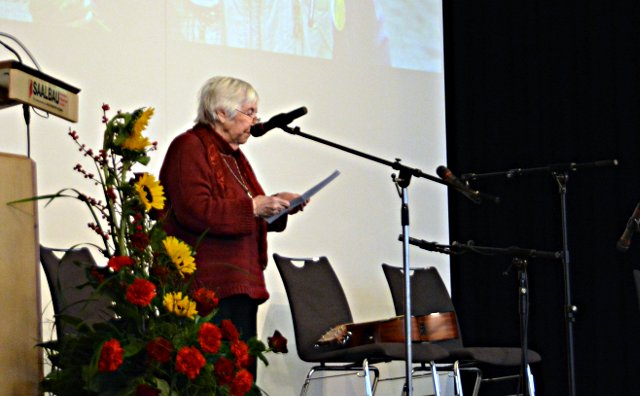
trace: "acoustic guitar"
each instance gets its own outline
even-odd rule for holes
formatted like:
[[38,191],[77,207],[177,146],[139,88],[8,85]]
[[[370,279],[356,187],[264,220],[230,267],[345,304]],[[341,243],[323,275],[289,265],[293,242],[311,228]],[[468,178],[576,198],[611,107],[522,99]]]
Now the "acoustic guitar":
[[[350,347],[380,342],[405,343],[404,316],[397,316],[392,318],[376,321],[357,323],[340,324],[330,329],[317,340],[316,346],[327,345],[338,345]],[[441,341],[458,338],[458,329],[455,312],[439,312],[426,315],[411,317],[411,334],[412,342],[428,342]]]

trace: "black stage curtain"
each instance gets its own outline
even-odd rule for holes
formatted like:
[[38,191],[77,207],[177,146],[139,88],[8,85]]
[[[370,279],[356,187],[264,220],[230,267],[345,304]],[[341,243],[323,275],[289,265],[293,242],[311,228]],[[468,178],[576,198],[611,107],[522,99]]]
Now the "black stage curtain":
[[[633,0],[516,1],[512,0],[444,1],[446,114],[448,167],[458,176],[471,173],[482,174],[568,163],[588,164],[596,161],[618,159],[619,166],[586,168],[568,172],[565,194],[569,259],[570,288],[566,290],[562,260],[527,259],[529,287],[529,346],[542,354],[543,362],[534,368],[538,395],[569,395],[566,292],[577,307],[573,329],[576,395],[637,395],[640,391],[640,311],[631,271],[640,267],[640,235],[626,253],[617,252],[616,244],[640,196],[640,2]],[[502,248],[514,246],[545,251],[562,251],[563,243],[561,194],[557,178],[547,171],[508,178],[504,175],[469,181],[473,188],[502,197],[501,204],[482,203],[478,206],[454,191],[449,191],[450,240],[461,242],[473,241],[478,246]],[[468,253],[452,257],[452,292],[460,317],[466,345],[520,345],[517,271],[510,267],[513,259],[507,255],[490,256]],[[483,394],[492,394],[488,386]]]

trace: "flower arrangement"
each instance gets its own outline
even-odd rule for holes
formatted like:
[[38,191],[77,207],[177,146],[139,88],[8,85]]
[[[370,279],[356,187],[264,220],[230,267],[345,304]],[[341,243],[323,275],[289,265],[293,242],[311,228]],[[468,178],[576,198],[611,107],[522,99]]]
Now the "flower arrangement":
[[190,281],[197,268],[192,247],[175,237],[167,236],[163,229],[161,218],[154,215],[163,210],[165,200],[163,188],[152,174],[132,172],[134,166],[147,165],[150,159],[148,154],[157,148],[142,134],[154,112],[154,108],[140,108],[130,113],[120,112],[108,119],[109,105],[102,105],[105,127],[103,146],[97,153],[80,143],[76,131],[68,132],[85,157],[92,159],[97,173],[88,172],[81,164],[74,169],[101,188],[104,199],[98,200],[73,189],[65,189],[55,194],[34,198],[50,200],[63,197],[78,199],[86,204],[93,218],[89,226],[101,238],[102,244],[96,247],[108,260],[106,267],[87,268],[87,282],[101,298],[108,298],[113,316],[109,321],[90,325],[77,318],[59,317],[75,325],[76,333],[41,344],[51,364],[51,371],[42,382],[42,390],[57,395],[226,395],[237,396],[261,393],[247,367],[256,357],[268,365],[264,353],[270,351],[287,353],[286,340],[277,330],[268,340],[268,347],[256,338],[244,343],[233,323],[227,320],[214,323],[218,299],[214,291],[205,288],[193,289]]

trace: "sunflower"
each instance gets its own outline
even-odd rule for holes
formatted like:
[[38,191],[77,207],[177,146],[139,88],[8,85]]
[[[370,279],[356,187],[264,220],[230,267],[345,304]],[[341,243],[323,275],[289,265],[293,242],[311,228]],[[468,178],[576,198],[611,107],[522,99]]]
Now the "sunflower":
[[190,300],[188,296],[182,296],[182,292],[172,292],[168,293],[164,296],[163,303],[165,307],[168,311],[177,315],[178,316],[182,316],[191,319],[198,313],[196,309],[196,303]]
[[148,138],[145,137],[140,134],[132,133],[128,138],[123,141],[122,146],[125,150],[126,149],[133,151],[141,151],[151,144]]
[[136,121],[133,128],[133,133],[136,134],[140,135],[143,130],[145,130],[148,124],[149,120],[152,116],[154,113],[154,108],[149,108],[145,109],[138,119]]
[[156,180],[154,176],[148,173],[144,173],[135,184],[135,188],[138,193],[140,201],[143,203],[147,212],[152,208],[160,210],[164,208],[164,203],[165,199],[163,186]]
[[154,112],[154,108],[148,108],[142,112],[142,113],[135,122],[130,136],[125,139],[121,144],[122,148],[127,149],[133,151],[141,151],[151,144],[150,140],[146,137],[142,136],[142,132],[146,127],[150,119]]
[[180,275],[184,277],[184,274],[192,274],[196,269],[195,260],[191,252],[191,248],[185,243],[172,236],[169,236],[163,240],[163,244],[167,253],[178,270]]

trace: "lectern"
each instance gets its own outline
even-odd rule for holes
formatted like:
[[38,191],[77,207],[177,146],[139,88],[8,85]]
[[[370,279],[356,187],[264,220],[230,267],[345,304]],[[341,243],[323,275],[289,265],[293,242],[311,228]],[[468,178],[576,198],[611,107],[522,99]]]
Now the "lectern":
[[[0,395],[12,396],[39,395],[38,386],[43,374],[42,351],[35,345],[42,341],[41,327],[39,244],[37,206],[36,201],[7,205],[7,203],[37,195],[35,161],[25,156],[0,152],[0,351]],[[24,104],[35,107],[54,115],[74,122],[78,120],[78,89],[41,72],[14,61],[0,61],[0,109],[19,104]],[[11,131],[5,131],[0,125],[0,133],[9,137]]]
[[42,353],[35,345],[41,341],[41,322],[37,214],[37,206],[35,201],[8,206],[7,202],[33,196],[35,192],[35,163],[27,157],[9,154],[0,154],[0,248],[0,314],[0,378],[0,395],[36,395],[38,384],[42,371]]

